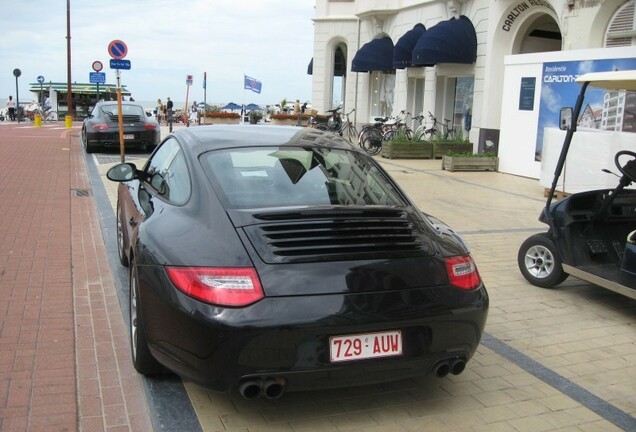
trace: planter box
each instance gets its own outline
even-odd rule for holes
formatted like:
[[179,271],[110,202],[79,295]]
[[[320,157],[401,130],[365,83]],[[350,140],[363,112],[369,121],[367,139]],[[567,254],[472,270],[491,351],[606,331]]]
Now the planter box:
[[428,159],[432,158],[433,150],[433,143],[425,141],[416,141],[402,142],[384,141],[382,144],[381,156],[385,158],[394,159],[398,158],[403,159]]
[[473,149],[473,143],[442,142],[434,142],[433,154],[433,158],[441,158],[445,155],[450,151],[458,153],[472,153]]
[[207,117],[205,121],[205,124],[218,124],[216,125],[225,124],[239,124],[240,122],[240,118],[221,118]]
[[[276,119],[272,118],[270,122],[270,124],[275,125],[279,125],[296,126],[298,121],[297,119]],[[305,122],[304,124],[301,118],[301,125],[307,124]]]
[[497,171],[498,167],[498,157],[476,157],[454,156],[450,156],[444,155],[442,158],[442,169],[452,171]]

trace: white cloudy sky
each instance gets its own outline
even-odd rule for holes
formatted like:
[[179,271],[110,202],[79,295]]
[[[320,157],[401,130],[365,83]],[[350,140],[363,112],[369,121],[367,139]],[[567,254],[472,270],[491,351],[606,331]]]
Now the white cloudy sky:
[[[88,82],[94,60],[103,62],[107,83],[115,83],[115,72],[109,68],[108,44],[115,39],[123,40],[128,46],[127,59],[131,61],[131,71],[122,71],[122,84],[126,85],[136,100],[151,101],[169,96],[175,101],[185,101],[186,77],[190,73],[194,78],[189,100],[203,101],[203,73],[207,71],[207,99],[208,103],[225,102],[269,104],[280,102],[283,98],[311,100],[311,76],[307,74],[307,66],[313,55],[313,30],[314,0],[112,0],[108,1],[70,0],[71,22],[72,82]],[[0,0],[0,100],[15,94],[14,68],[19,68],[22,72],[19,82],[20,99],[31,97],[27,87],[41,74],[47,81],[66,82],[67,72],[66,28],[67,0]],[[243,90],[243,73],[262,81],[262,94]]]

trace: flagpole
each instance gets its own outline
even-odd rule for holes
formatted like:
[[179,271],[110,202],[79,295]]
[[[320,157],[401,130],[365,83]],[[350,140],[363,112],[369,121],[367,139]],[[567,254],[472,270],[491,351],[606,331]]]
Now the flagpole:
[[243,84],[244,89],[243,94],[243,98],[241,114],[241,123],[244,123],[245,111],[245,99],[246,101],[245,92],[245,86],[246,76],[244,73],[244,86]]

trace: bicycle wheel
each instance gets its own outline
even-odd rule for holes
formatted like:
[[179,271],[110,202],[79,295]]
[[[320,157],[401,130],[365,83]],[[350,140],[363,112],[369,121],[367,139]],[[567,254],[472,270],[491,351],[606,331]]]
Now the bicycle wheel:
[[382,140],[384,141],[388,141],[394,139],[397,135],[397,131],[395,130],[389,130],[382,136]]
[[430,141],[436,139],[438,136],[439,135],[436,129],[432,129],[432,128],[424,131],[422,140],[423,139],[424,140]]
[[352,143],[356,142],[358,138],[358,133],[354,125],[350,124],[349,124],[343,132],[343,136],[347,139]]
[[360,145],[367,153],[371,155],[375,155],[379,153],[382,149],[382,145],[383,137],[380,131],[376,128],[370,128],[361,133],[360,139]]
[[46,121],[57,122],[59,119],[58,112],[56,111],[49,111],[46,116]]

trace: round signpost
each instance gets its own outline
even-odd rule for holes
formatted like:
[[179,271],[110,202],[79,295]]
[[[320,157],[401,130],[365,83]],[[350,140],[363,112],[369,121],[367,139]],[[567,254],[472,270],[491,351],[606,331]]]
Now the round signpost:
[[[116,69],[117,89],[117,98],[118,114],[119,134],[120,152],[121,162],[124,163],[125,161],[124,141],[123,126],[122,101],[120,78],[120,69]],[[108,46],[108,52],[111,57],[116,60],[121,60],[125,58],[128,52],[127,44],[120,40],[112,40]]]
[[44,80],[45,82],[45,78],[41,75],[40,74],[37,78],[37,81],[40,85],[40,102],[43,108],[44,108],[43,86],[43,84]]
[[19,105],[19,100],[18,83],[18,79],[21,75],[21,71],[18,67],[13,70],[13,75],[15,76],[16,82],[16,106],[17,118],[18,124],[21,120],[21,111]]
[[126,57],[128,50],[127,45],[123,41],[119,40],[114,40],[109,43],[108,50],[109,54],[113,59],[120,60],[124,59]]
[[101,61],[95,61],[92,63],[92,67],[95,72],[99,72],[103,69],[103,65]]

